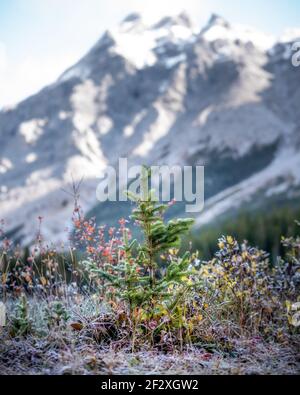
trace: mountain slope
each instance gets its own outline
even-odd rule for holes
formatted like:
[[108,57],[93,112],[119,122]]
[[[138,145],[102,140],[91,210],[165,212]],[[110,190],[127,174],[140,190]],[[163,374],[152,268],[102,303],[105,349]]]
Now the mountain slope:
[[[64,191],[71,179],[85,179],[81,192],[81,202],[85,211],[98,206],[95,195],[97,179],[108,164],[115,165],[119,157],[129,157],[130,163],[163,164],[206,164],[205,190],[207,201],[205,213],[201,214],[199,223],[209,221],[258,197],[258,203],[279,192],[287,198],[297,192],[300,182],[296,169],[299,165],[300,139],[299,85],[300,75],[299,69],[292,67],[288,53],[291,44],[286,38],[275,42],[274,38],[251,29],[233,26],[219,16],[213,15],[207,25],[200,32],[196,32],[186,14],[166,18],[151,26],[146,26],[139,14],[131,14],[116,29],[106,33],[84,57],[60,77],[57,82],[19,104],[14,108],[0,112],[0,203],[1,217],[7,218],[9,228],[22,243],[28,243],[34,238],[36,218],[40,214],[44,216],[44,235],[55,241],[66,238],[67,234],[62,231],[70,218],[72,199]],[[104,205],[100,205],[95,211],[101,221]]]

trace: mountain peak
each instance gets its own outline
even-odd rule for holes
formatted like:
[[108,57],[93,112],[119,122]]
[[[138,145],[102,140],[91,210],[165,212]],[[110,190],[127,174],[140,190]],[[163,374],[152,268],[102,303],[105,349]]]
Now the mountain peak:
[[123,19],[119,26],[120,31],[125,32],[137,32],[145,29],[146,27],[143,22],[142,16],[139,13],[135,12],[130,14],[125,18]]
[[220,40],[225,41],[232,44],[237,42],[246,44],[251,43],[259,50],[265,51],[271,48],[274,44],[274,38],[272,35],[261,32],[253,27],[236,24],[231,24],[224,18],[217,14],[212,14],[206,26],[201,30],[200,34],[206,41],[210,42],[214,42]]
[[193,34],[192,23],[188,15],[184,12],[177,15],[165,17],[153,25],[148,25],[142,18],[140,14],[134,13],[127,16],[116,29],[111,29],[111,34],[114,45],[113,51],[127,60],[138,69],[154,65],[158,59],[156,50],[158,47],[161,54],[164,52],[163,47],[165,43],[172,43],[173,46],[177,46],[181,48],[182,44],[187,42],[192,38]]
[[99,42],[101,45],[102,46],[111,46],[115,44],[115,42],[114,38],[112,34],[108,29],[107,31],[105,31],[103,35],[100,39]]
[[[93,177],[108,165],[114,165],[119,157],[129,156],[132,164],[146,163],[185,164],[205,163],[210,169],[207,181],[209,200],[205,219],[214,219],[217,214],[229,214],[243,204],[259,205],[255,197],[263,195],[268,185],[272,186],[273,194],[286,190],[288,194],[300,191],[300,178],[297,170],[300,166],[300,152],[297,145],[290,142],[298,141],[300,121],[296,110],[299,100],[296,71],[276,53],[268,55],[255,49],[272,43],[272,39],[251,28],[230,24],[218,15],[212,15],[202,35],[192,32],[188,16],[184,13],[166,18],[157,23],[157,29],[146,24],[137,13],[128,15],[121,24],[105,34],[91,50],[53,85],[24,101],[10,111],[0,111],[0,207],[1,217],[8,218],[10,223],[8,228],[24,246],[35,238],[35,212],[45,216],[43,231],[51,235],[55,240],[67,238],[67,233],[59,234],[59,228],[64,229],[72,212],[72,202],[63,191],[71,173],[77,181],[84,175],[86,187],[81,192],[84,211],[92,209],[97,203],[94,192],[99,182]],[[126,215],[104,206],[101,222],[114,221],[113,215],[120,217]],[[237,165],[241,170],[239,179],[233,176]],[[218,170],[224,165],[227,170],[224,174]],[[216,152],[220,154],[219,161],[215,162]],[[254,50],[248,46],[249,41],[255,45]],[[291,32],[287,38],[295,36],[297,32]],[[262,161],[257,161],[258,156],[264,157]]]
[[208,21],[208,22],[201,31],[202,36],[203,35],[213,30],[219,29],[218,30],[222,29],[223,30],[227,30],[231,28],[231,26],[229,22],[221,16],[217,14],[213,13]]
[[140,14],[136,12],[132,12],[134,13],[131,13],[124,18],[121,23],[123,24],[124,23],[128,23],[137,22],[141,20],[142,18]]
[[212,27],[213,25],[217,25],[222,26],[226,28],[230,28],[230,25],[228,21],[221,16],[215,13],[213,13],[210,18],[208,23],[207,27]]
[[173,16],[168,16],[164,17],[152,27],[153,29],[168,28],[178,25],[187,28],[192,28],[192,24],[191,20],[189,16],[186,12],[181,12],[180,14]]
[[177,17],[178,21],[180,21],[182,25],[186,25],[184,26],[191,28],[193,24],[189,14],[185,11],[182,11]]

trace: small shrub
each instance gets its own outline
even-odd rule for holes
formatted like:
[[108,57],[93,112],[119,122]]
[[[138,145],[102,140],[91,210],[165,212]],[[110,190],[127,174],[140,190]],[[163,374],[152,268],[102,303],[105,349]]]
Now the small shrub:
[[31,331],[32,327],[32,321],[30,317],[29,316],[29,305],[26,297],[23,293],[15,305],[15,308],[13,313],[11,317],[10,329],[10,333],[12,337],[20,336],[24,336],[28,335]]
[[223,237],[218,242],[219,249],[214,259],[207,264],[201,267],[200,274],[205,279],[207,288],[213,292],[217,303],[223,306],[221,310],[222,318],[233,320],[238,323],[241,332],[247,331],[258,332],[263,329],[267,328],[273,314],[278,307],[278,300],[273,293],[269,261],[266,253],[255,248],[250,247],[246,242],[241,245],[231,236]]
[[284,258],[278,258],[278,261],[274,269],[274,280],[277,293],[283,297],[290,301],[297,302],[300,294],[300,237],[292,238],[283,238],[282,243],[286,250],[286,254]]
[[65,325],[69,319],[71,317],[70,316],[64,304],[60,301],[52,301],[54,302],[50,302],[46,309],[46,318],[48,325],[49,329],[55,326]]

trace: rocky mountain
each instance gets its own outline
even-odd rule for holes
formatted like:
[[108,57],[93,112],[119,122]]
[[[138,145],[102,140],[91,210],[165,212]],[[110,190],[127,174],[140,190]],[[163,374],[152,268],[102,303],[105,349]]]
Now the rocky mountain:
[[205,212],[199,214],[198,225],[209,222],[244,205],[256,208],[269,201],[296,199],[300,198],[300,68],[293,67],[291,61],[291,45],[300,35],[297,30],[277,39],[248,27],[234,26],[219,16],[213,15],[206,26],[199,31],[193,27],[188,16],[184,13],[174,17],[167,17],[153,25],[147,26],[139,14],[131,14],[114,30],[106,32],[91,50],[53,84],[14,107],[0,111],[0,217],[6,219],[9,231],[24,244],[29,243],[35,236],[38,214],[44,217],[43,234],[54,242],[66,238],[65,226],[69,223],[72,210],[72,198],[65,192],[72,177],[75,181],[85,177],[81,192],[81,203],[85,211],[92,210],[103,222],[121,213],[116,202],[113,208],[97,203],[95,194],[98,178],[109,163],[115,165],[120,157],[128,157],[131,163],[162,164],[205,164]]

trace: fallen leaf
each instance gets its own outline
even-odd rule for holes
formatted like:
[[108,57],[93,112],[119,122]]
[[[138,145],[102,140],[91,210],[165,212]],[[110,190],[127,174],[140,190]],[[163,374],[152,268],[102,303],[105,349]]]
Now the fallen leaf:
[[81,331],[83,328],[83,324],[79,322],[75,322],[70,324],[73,329],[77,331]]

